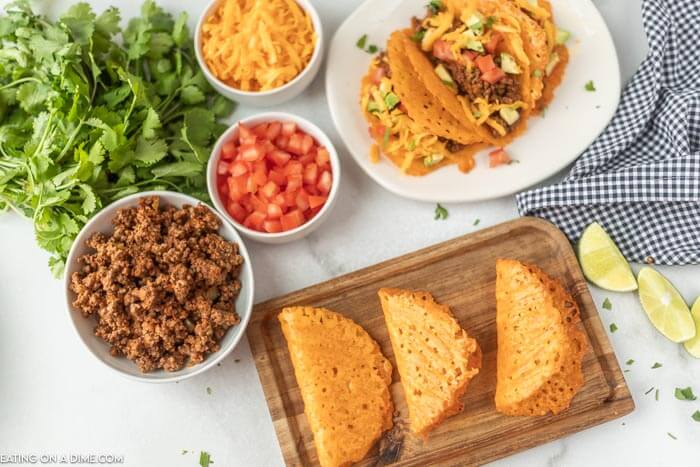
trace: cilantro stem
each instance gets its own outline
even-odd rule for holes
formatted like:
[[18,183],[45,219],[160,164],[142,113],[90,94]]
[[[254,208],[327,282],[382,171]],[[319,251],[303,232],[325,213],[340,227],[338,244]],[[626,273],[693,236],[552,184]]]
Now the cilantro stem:
[[28,82],[35,82],[39,84],[43,84],[42,83],[39,79],[32,77],[26,77],[14,81],[8,84],[4,85],[0,87],[0,91],[14,86]]

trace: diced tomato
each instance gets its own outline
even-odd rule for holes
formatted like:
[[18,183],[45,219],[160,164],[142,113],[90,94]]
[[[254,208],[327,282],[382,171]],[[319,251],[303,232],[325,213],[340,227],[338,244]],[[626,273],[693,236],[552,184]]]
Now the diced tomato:
[[284,193],[279,193],[271,200],[273,204],[275,204],[280,207],[284,212],[287,206],[287,205]]
[[[292,122],[271,121],[251,127],[239,123],[239,136],[222,145],[221,155],[216,167],[217,176],[216,181],[219,194],[231,218],[249,228],[257,231],[275,233],[296,228],[317,214],[325,203],[332,186],[333,179],[328,149],[319,146],[312,136],[302,131]],[[385,127],[379,126],[375,131],[381,130],[382,137]]]
[[240,201],[247,192],[245,186],[246,188],[246,181],[245,177],[230,177],[228,180],[229,197],[234,201]]
[[268,174],[268,179],[273,182],[279,186],[283,186],[287,184],[287,179],[283,172],[279,169],[274,169],[276,170],[271,170]]
[[493,59],[493,55],[484,55],[482,56],[478,56],[475,60],[476,65],[483,74],[497,67]]
[[296,209],[286,214],[281,217],[281,223],[283,230],[288,231],[296,228],[302,225],[306,221],[303,214],[300,210]]
[[285,201],[284,206],[290,209],[296,208],[296,198],[297,192],[295,191],[285,191],[283,194]]
[[467,63],[474,63],[474,62],[479,55],[478,53],[470,50],[466,50],[462,52],[462,56],[463,60]]
[[274,143],[276,147],[282,150],[286,150],[288,149],[289,141],[289,137],[283,135],[279,135],[275,140]]
[[317,187],[314,183],[314,185],[306,185],[304,186],[304,190],[310,195],[318,196],[319,192]]
[[219,175],[223,175],[227,173],[229,169],[229,163],[226,162],[222,160],[221,162],[220,160],[217,166],[217,174]]
[[511,163],[512,161],[508,154],[506,153],[504,149],[500,148],[489,153],[489,167],[493,168],[501,165],[505,165]]
[[301,210],[302,212],[306,211],[309,207],[309,197],[307,193],[305,192],[303,188],[302,187],[297,194],[296,199],[296,204],[297,208]]
[[252,129],[252,132],[260,139],[266,138],[267,131],[268,127],[268,124],[264,123],[263,123],[256,126]]
[[305,166],[303,176],[303,180],[305,184],[314,185],[316,184],[318,176],[318,167],[314,162]]
[[274,141],[281,133],[282,127],[282,123],[276,121],[269,124],[266,132],[265,137],[268,141]]
[[236,221],[240,223],[244,222],[248,214],[245,208],[240,204],[236,202],[232,202],[227,205],[227,211]]
[[282,125],[282,135],[289,137],[296,133],[297,131],[297,127],[296,123],[292,122],[283,122]]
[[253,230],[262,230],[263,223],[265,220],[266,215],[261,212],[256,211],[248,215],[248,217],[244,220],[243,225]]
[[251,204],[254,211],[261,212],[266,216],[268,208],[268,203],[258,196],[253,193],[250,197]]
[[324,205],[328,197],[322,196],[309,196],[309,207],[312,209],[316,208]]
[[332,177],[330,171],[324,171],[320,176],[317,186],[320,192],[324,194],[328,194],[330,192],[332,184]]
[[237,149],[236,144],[232,141],[228,141],[223,145],[221,155],[222,159],[227,160],[231,160],[235,158],[237,154]]
[[229,193],[228,183],[226,178],[224,178],[219,181],[218,186],[219,193],[221,197],[225,199],[228,197]]
[[495,53],[500,42],[502,38],[501,34],[497,31],[493,31],[490,39],[488,43],[484,46],[486,50],[490,54],[495,54]]
[[308,152],[302,156],[301,156],[297,159],[304,165],[302,166],[307,166],[307,165],[315,162],[316,158],[316,151],[317,150],[313,149]]
[[314,138],[307,134],[303,134],[302,138],[301,147],[301,154],[308,154],[310,150],[311,150],[315,143]]
[[239,141],[240,145],[250,145],[255,144],[257,138],[255,134],[250,128],[240,122],[238,126],[239,132]]
[[303,148],[303,142],[304,136],[299,133],[295,133],[290,137],[288,147],[288,151],[296,155],[304,155]]
[[283,215],[283,211],[280,205],[273,203],[269,203],[267,206],[267,218],[270,219],[278,219]]
[[294,160],[293,160],[289,162],[285,168],[285,175],[288,177],[293,175],[297,175],[301,176],[303,172],[303,166],[301,162]]
[[505,77],[505,73],[499,68],[497,67],[483,73],[481,77],[483,81],[485,81],[491,84],[497,83]]
[[250,171],[250,164],[244,161],[236,161],[229,167],[231,176],[237,177],[245,174]]
[[[316,161],[317,164],[321,167],[325,166],[330,164],[330,157],[329,153],[327,149],[323,147],[320,147],[317,152]],[[384,133],[384,130],[382,130],[382,137]]]
[[288,153],[280,149],[276,149],[267,154],[270,159],[271,159],[274,164],[280,167],[284,166],[288,162],[289,162],[292,156]]
[[372,137],[376,139],[379,138],[383,138],[386,130],[386,126],[379,124],[374,125],[370,126],[369,130]]
[[287,179],[287,185],[286,190],[289,191],[295,191],[301,188],[302,186],[302,176],[300,175],[290,175]]
[[283,231],[283,228],[281,222],[277,220],[265,220],[263,224],[263,228],[265,232],[272,233],[279,233]]
[[373,71],[370,77],[372,83],[376,84],[380,84],[382,79],[386,76],[386,69],[381,66],[377,66]]
[[274,196],[280,192],[280,187],[275,183],[269,180],[260,190],[263,196],[268,199],[272,199]]
[[247,144],[241,146],[240,151],[240,158],[245,161],[252,162],[260,160],[265,156],[265,151],[263,145],[259,144]]
[[454,60],[454,56],[451,49],[452,43],[441,39],[434,42],[433,46],[432,55],[441,60],[446,61],[450,61]]
[[248,193],[254,193],[256,192],[259,185],[257,184],[252,176],[242,176],[245,180],[246,184],[245,185],[245,192]]

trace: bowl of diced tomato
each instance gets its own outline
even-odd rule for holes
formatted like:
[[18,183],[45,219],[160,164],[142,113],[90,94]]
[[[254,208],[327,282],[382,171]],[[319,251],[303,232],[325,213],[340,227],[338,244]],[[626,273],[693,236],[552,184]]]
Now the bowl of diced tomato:
[[215,208],[224,216],[244,235],[254,240],[269,243],[283,243],[300,239],[315,230],[327,216],[337,195],[341,169],[338,156],[329,138],[316,126],[303,118],[282,112],[268,112],[240,121],[223,134],[215,146],[208,167],[208,189]]

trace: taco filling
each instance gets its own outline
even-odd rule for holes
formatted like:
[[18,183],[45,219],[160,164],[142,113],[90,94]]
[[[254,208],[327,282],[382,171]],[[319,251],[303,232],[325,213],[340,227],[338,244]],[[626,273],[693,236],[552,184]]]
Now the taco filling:
[[494,136],[499,137],[507,135],[520,119],[522,110],[528,107],[523,76],[528,67],[529,63],[524,66],[511,50],[515,47],[522,57],[526,55],[519,40],[513,41],[510,36],[519,31],[499,16],[490,16],[474,8],[456,9],[437,0],[432,0],[427,7],[425,18],[412,18],[412,38],[429,59],[438,78],[458,96],[471,121],[479,125],[486,125]]

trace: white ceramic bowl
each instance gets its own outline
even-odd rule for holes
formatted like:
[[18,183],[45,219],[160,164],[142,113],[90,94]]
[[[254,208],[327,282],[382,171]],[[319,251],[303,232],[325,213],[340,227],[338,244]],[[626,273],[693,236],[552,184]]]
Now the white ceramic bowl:
[[212,0],[198,20],[194,36],[196,58],[207,80],[221,94],[242,104],[259,107],[265,107],[278,105],[294,98],[306,89],[316,77],[322,63],[324,46],[324,35],[319,15],[309,0],[296,0],[300,7],[309,15],[317,37],[316,45],[310,61],[304,70],[291,81],[280,87],[266,91],[256,92],[242,91],[231,86],[218,79],[209,69],[202,55],[202,28],[207,18],[211,15],[222,0]]
[[333,182],[327,201],[318,214],[309,221],[295,229],[279,233],[269,233],[252,230],[242,225],[230,216],[218,192],[217,183],[217,167],[223,145],[230,140],[238,135],[238,122],[222,134],[214,147],[212,154],[209,160],[207,172],[207,182],[209,194],[212,201],[219,213],[235,226],[244,236],[256,241],[272,244],[281,244],[301,239],[319,227],[329,214],[337,196],[341,177],[341,167],[338,155],[330,139],[325,133],[312,123],[298,116],[282,112],[267,112],[241,120],[243,124],[250,126],[272,121],[288,121],[295,122],[299,128],[313,137],[321,145],[329,151]]
[[139,199],[150,196],[159,196],[163,205],[180,207],[186,204],[193,205],[201,204],[199,200],[184,194],[166,191],[154,191],[135,194],[116,201],[103,209],[85,225],[75,240],[67,259],[65,277],[66,304],[70,319],[80,339],[90,352],[101,362],[114,371],[133,380],[152,383],[162,383],[184,380],[212,368],[234,349],[243,336],[251,315],[254,297],[254,282],[251,262],[244,243],[236,231],[216,211],[212,210],[222,222],[218,233],[226,240],[236,242],[239,247],[240,254],[245,260],[240,272],[241,290],[236,302],[236,310],[240,317],[241,322],[229,330],[220,343],[220,350],[209,355],[202,363],[174,372],[160,370],[143,374],[134,363],[126,358],[110,356],[110,345],[94,335],[95,319],[83,317],[81,313],[71,305],[76,296],[70,289],[70,276],[80,269],[78,258],[91,251],[84,243],[95,233],[100,232],[110,235],[113,231],[112,220],[120,208],[137,206]]

